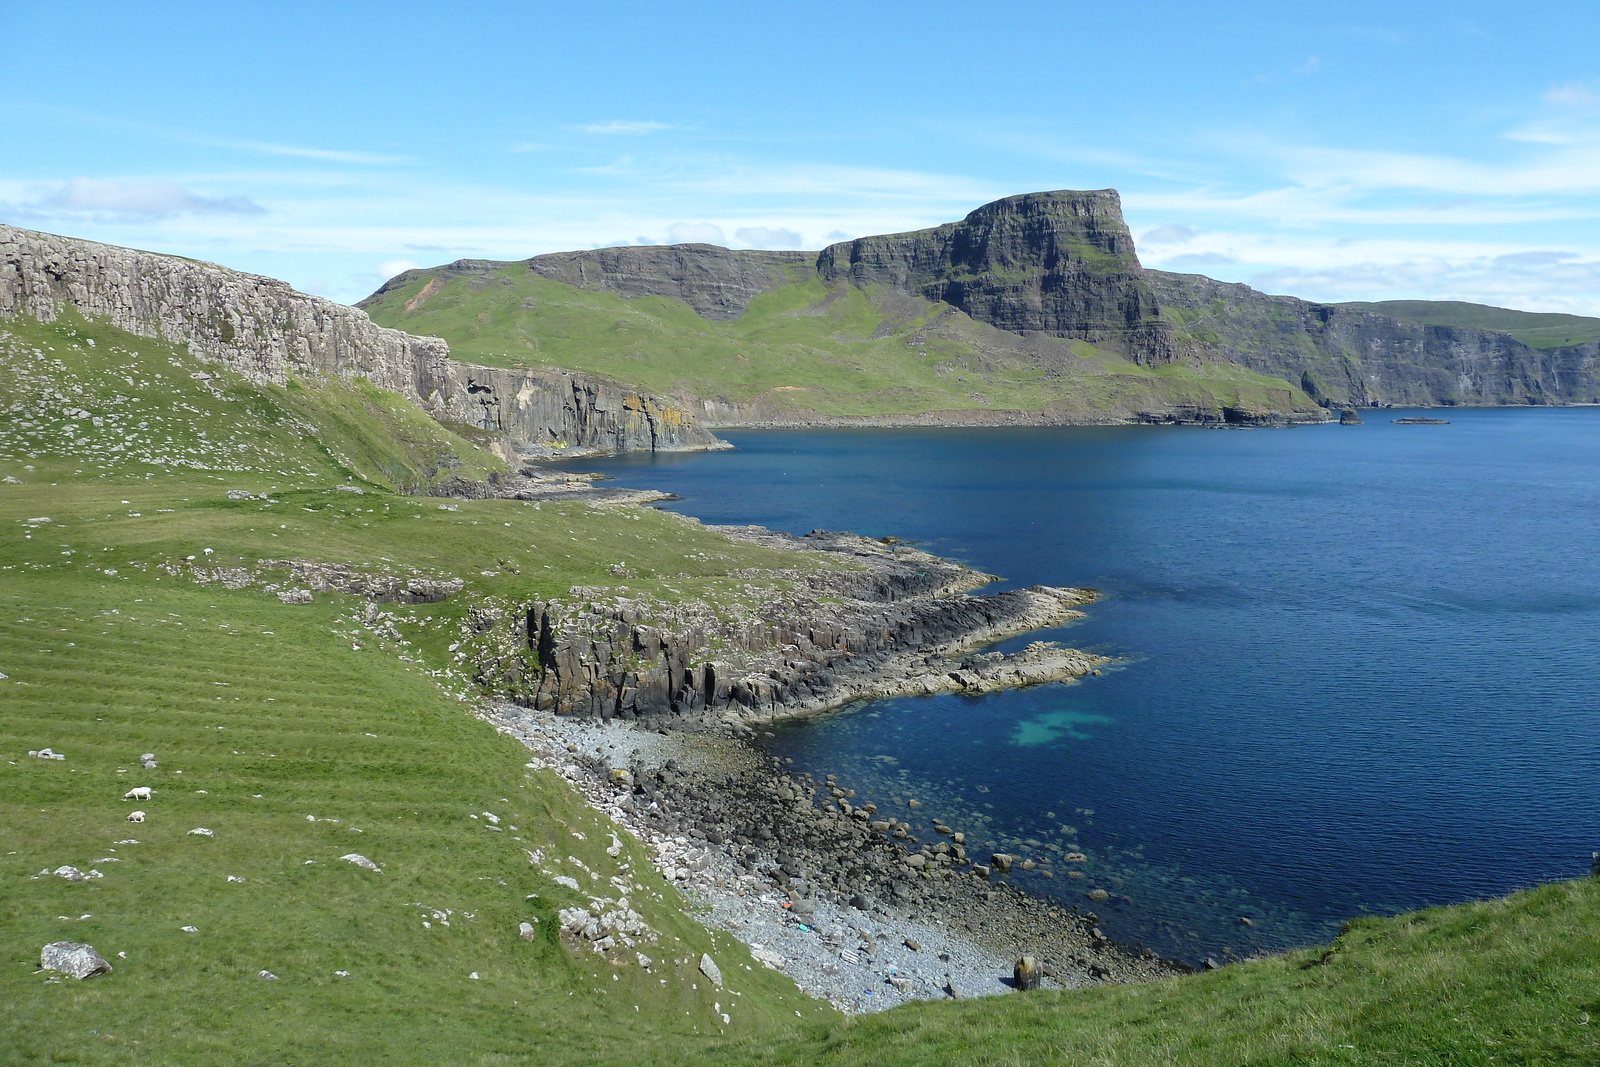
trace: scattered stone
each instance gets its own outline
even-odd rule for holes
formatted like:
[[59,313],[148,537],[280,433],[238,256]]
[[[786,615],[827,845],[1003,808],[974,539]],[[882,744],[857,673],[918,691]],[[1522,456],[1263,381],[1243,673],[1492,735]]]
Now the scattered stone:
[[344,970],[338,970],[334,972],[335,977],[340,978],[345,978],[349,977],[351,972]]
[[964,999],[968,996],[957,983],[953,978],[947,980],[943,987],[943,991],[952,999]]
[[262,980],[267,980],[274,981],[278,980],[278,976],[269,971],[264,969],[259,972],[257,977]]
[[42,759],[57,760],[65,760],[65,754],[57,753],[48,747],[40,750],[29,750],[28,755]]
[[1013,974],[1015,988],[1022,991],[1038,989],[1043,976],[1043,969],[1040,963],[1034,956],[1023,956],[1016,961]]
[[994,853],[991,858],[991,863],[994,870],[1004,873],[1011,870],[1015,857],[1009,854],[1001,853]]
[[717,987],[721,987],[723,983],[722,973],[717,965],[708,954],[702,954],[699,964],[699,970]]
[[903,943],[907,948],[913,951],[921,951],[921,944],[915,940],[910,938],[906,938]]
[[181,932],[194,934],[199,932],[197,927],[191,925],[180,927]]
[[1247,927],[1253,927],[1255,924],[1254,920],[1248,917],[1240,916],[1239,921],[1240,925]]
[[72,882],[87,880],[94,876],[70,865],[64,865],[48,873]]
[[536,931],[534,924],[526,921],[519,923],[519,934],[522,940],[531,942],[534,938]]
[[208,828],[200,827],[188,831],[188,836],[202,836],[208,838],[213,838],[216,836],[214,831]]
[[888,978],[888,983],[899,992],[903,994],[908,994],[912,992],[914,988],[914,983],[912,979],[908,977],[899,975],[893,975]]
[[1086,893],[1086,897],[1092,901],[1099,902],[1109,899],[1109,894],[1105,889],[1096,888]]
[[1203,968],[1208,971],[1216,970],[1220,969],[1220,965],[1214,958],[1208,957],[1203,960]]
[[40,969],[62,972],[80,980],[94,975],[112,972],[113,967],[89,944],[61,941],[45,945],[41,951]]
[[351,853],[340,856],[340,859],[351,863],[363,869],[379,873],[382,873],[380,868],[372,861],[366,857],[358,853]]

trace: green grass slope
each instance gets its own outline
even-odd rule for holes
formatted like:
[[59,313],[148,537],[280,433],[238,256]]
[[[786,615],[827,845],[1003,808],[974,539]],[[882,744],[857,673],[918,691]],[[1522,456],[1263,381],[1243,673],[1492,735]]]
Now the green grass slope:
[[1083,342],[1010,334],[975,321],[951,307],[873,287],[829,286],[814,277],[761,294],[734,321],[708,321],[677,297],[625,297],[545,278],[517,262],[487,272],[462,276],[445,269],[419,272],[410,282],[362,304],[378,324],[445,338],[458,358],[501,367],[559,366],[604,375],[660,393],[717,400],[781,419],[785,413],[857,417],[955,412],[1060,410],[1092,422],[1176,404],[1261,410],[1311,410],[1313,403],[1291,384],[1230,365],[1145,368]]
[[1552,884],[1504,899],[1355,922],[1331,946],[1145,985],[1022,995],[965,1003],[917,1004],[829,1026],[768,1045],[727,1048],[717,1064],[896,1065],[953,1064],[1017,1067],[1038,1064],[1249,1066],[1294,1064],[1345,1065],[1394,1064],[1435,1067],[1502,1064],[1574,1065],[1600,1063],[1600,880]]
[[[87,323],[0,323],[0,607],[0,1063],[590,1063],[680,1057],[712,1034],[771,1033],[827,1013],[725,936],[708,934],[635,844],[612,859],[608,824],[555,775],[525,768],[526,752],[471,715],[470,684],[454,672],[474,607],[519,603],[607,580],[607,567],[624,558],[641,574],[634,587],[725,598],[737,568],[795,562],[653,510],[405,498],[382,487],[420,478],[433,444],[409,413],[359,389],[260,390],[192,365],[182,354]],[[461,578],[463,592],[437,604],[379,605],[332,592],[289,605],[265,589],[194,581],[188,559],[214,567],[247,568],[262,558],[314,560],[365,570]],[[639,880],[631,902],[657,932],[652,968],[614,965],[561,944],[555,912],[589,900],[529,862],[532,849],[586,864],[607,896],[612,876]],[[87,940],[117,969],[85,983],[36,973],[40,946],[52,940]],[[695,969],[702,951],[715,955],[729,981],[715,991]],[[68,864],[105,875],[76,884],[38,872]],[[153,786],[154,799],[136,804],[119,799],[133,785]],[[381,875],[339,860],[352,851],[372,857]],[[44,746],[68,754],[62,762],[25,755]],[[333,487],[368,471],[358,494]],[[517,936],[520,921],[539,923],[532,943]],[[149,813],[142,825],[124,821],[136,805]]]
[[1506,333],[1534,348],[1547,349],[1586,344],[1600,339],[1600,318],[1557,313],[1536,313],[1456,301],[1393,300],[1374,302],[1353,302],[1336,305],[1365,310],[1427,325],[1465,327]]

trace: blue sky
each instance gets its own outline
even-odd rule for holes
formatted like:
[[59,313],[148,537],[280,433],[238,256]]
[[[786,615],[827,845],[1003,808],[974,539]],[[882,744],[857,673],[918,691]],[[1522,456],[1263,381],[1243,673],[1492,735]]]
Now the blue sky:
[[989,199],[1035,189],[1117,187],[1144,262],[1323,300],[1433,297],[1600,315],[1600,5],[1589,3],[1219,3],[646,3],[42,4],[0,0],[0,220],[42,230],[202,258],[286,279],[307,291],[353,302],[398,269],[468,257],[505,259],[602,244],[705,240],[737,247],[819,247],[840,237],[918,228],[957,218]]

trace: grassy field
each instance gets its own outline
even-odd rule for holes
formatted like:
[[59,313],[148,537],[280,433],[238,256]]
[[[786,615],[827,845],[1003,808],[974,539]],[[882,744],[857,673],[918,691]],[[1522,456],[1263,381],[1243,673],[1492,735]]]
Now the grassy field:
[[[90,323],[0,322],[0,837],[0,1064],[875,1064],[1558,1064],[1600,1062],[1600,882],[1562,883],[1500,900],[1354,924],[1334,946],[1157,984],[908,1006],[852,1021],[807,998],[724,934],[708,932],[634,842],[610,857],[611,827],[556,775],[525,767],[526,751],[477,719],[462,644],[481,639],[471,614],[614,582],[612,567],[627,562],[636,591],[726,603],[746,584],[734,571],[796,563],[653,509],[406,497],[393,490],[453,471],[493,469],[493,460],[385,394],[334,381],[260,390],[171,350]],[[376,604],[334,592],[287,604],[268,588],[196,580],[269,559],[306,559],[365,571],[461,579],[462,592],[435,604]],[[637,882],[629,898],[656,933],[651,963],[611,963],[558,937],[556,912],[605,891],[613,877]],[[91,942],[116,970],[82,982],[36,971],[40,946],[55,939]],[[702,951],[717,959],[727,984],[714,990],[695,968]],[[74,883],[46,873],[66,864],[103,875]],[[119,799],[134,785],[156,790],[149,802]],[[351,852],[371,858],[381,874],[342,861]],[[547,870],[529,862],[534,849],[561,860]],[[577,875],[581,891],[556,881],[552,869]],[[27,756],[49,746],[65,760]]]
[[1294,386],[1235,366],[1145,368],[1081,341],[1019,337],[975,321],[955,309],[877,287],[828,286],[815,277],[762,294],[734,321],[708,321],[676,297],[631,297],[570,286],[512,262],[484,276],[437,275],[443,284],[418,301],[435,276],[427,272],[365,307],[375,322],[448,340],[456,358],[497,366],[559,366],[604,375],[659,393],[713,399],[736,405],[760,405],[767,413],[804,412],[850,417],[953,411],[1064,409],[1085,418],[1177,403],[1264,409],[1313,406]]
[[1428,325],[1464,327],[1507,333],[1534,348],[1545,349],[1586,344],[1600,339],[1600,318],[1557,313],[1535,313],[1455,301],[1395,300],[1391,301],[1346,303],[1338,306],[1357,308]]

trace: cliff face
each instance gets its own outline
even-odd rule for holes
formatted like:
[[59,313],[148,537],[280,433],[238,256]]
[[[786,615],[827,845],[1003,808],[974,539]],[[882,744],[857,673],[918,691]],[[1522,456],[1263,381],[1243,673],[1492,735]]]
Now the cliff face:
[[1223,359],[1299,384],[1311,397],[1331,406],[1408,406],[1590,403],[1600,401],[1600,342],[1541,351],[1503,333],[1469,328],[1425,325],[1353,308],[1314,303],[1291,297],[1267,295],[1241,284],[1219,282],[1206,277],[1150,271],[1150,277],[1164,313],[1174,322],[1181,340],[1210,358]]
[[27,315],[49,322],[67,305],[135,334],[187,346],[193,353],[262,383],[283,384],[291,376],[309,372],[361,378],[415,400],[439,421],[470,425],[497,435],[503,453],[537,457],[568,449],[599,451],[638,449],[676,450],[718,447],[721,443],[678,406],[585,375],[546,371],[521,372],[477,367],[450,359],[447,342],[376,326],[362,311],[298,292],[284,282],[195,261],[59,237],[0,225],[0,316]]
[[1172,330],[1159,316],[1156,294],[1138,260],[1114,190],[1085,192],[1051,192],[1017,195],[980,207],[963,220],[927,230],[859,239],[831,246],[818,256],[817,270],[824,278],[863,284],[881,283],[955,306],[978,320],[1014,333],[1043,333],[1105,345],[1145,365],[1170,363],[1179,357]]

